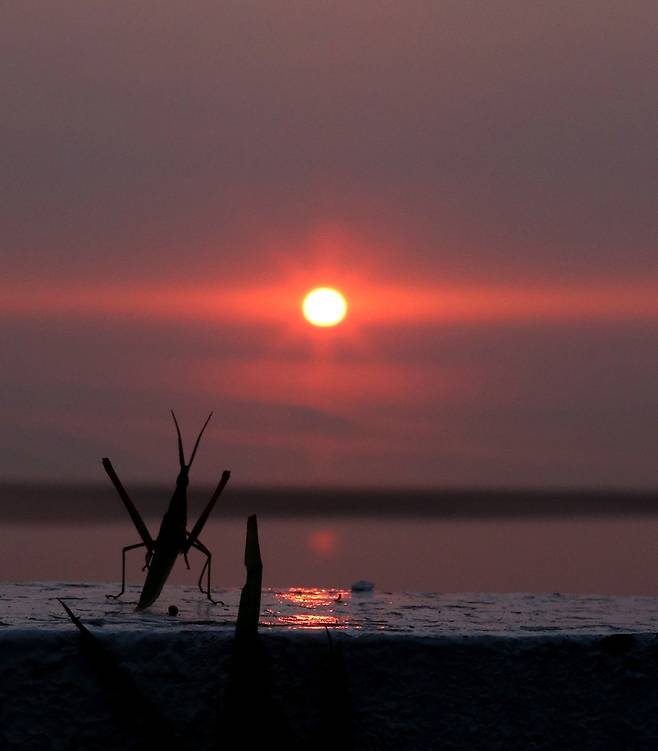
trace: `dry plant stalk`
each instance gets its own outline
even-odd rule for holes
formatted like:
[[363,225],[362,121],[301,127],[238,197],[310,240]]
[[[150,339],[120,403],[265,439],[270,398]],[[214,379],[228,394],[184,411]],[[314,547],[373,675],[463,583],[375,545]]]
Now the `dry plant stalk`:
[[245,566],[247,570],[247,578],[241,593],[236,629],[236,639],[241,640],[257,637],[260,611],[263,566],[259,546],[257,520],[256,514],[248,517],[245,550]]

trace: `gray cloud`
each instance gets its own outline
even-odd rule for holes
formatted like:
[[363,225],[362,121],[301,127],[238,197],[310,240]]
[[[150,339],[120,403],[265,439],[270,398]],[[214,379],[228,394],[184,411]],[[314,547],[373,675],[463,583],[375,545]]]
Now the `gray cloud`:
[[500,274],[524,275],[643,274],[657,272],[650,250],[656,237],[655,127],[658,116],[653,29],[657,20],[655,4],[643,1],[623,10],[614,2],[530,6],[521,2],[482,4],[413,2],[399,5],[336,2],[293,10],[263,2],[224,6],[212,4],[94,4],[69,1],[52,16],[25,2],[5,10],[2,32],[3,172],[7,177],[0,216],[5,254],[22,273],[147,275],[155,258],[166,273],[198,274],[212,262],[213,247],[223,274],[248,277],[271,259],[243,253],[258,248],[257,237],[274,229],[289,240],[322,221],[343,221],[399,238],[412,273]]

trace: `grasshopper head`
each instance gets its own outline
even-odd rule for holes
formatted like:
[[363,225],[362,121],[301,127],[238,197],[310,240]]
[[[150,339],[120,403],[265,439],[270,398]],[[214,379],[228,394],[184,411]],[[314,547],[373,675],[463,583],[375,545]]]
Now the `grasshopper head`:
[[189,481],[189,466],[183,465],[181,468],[176,480],[176,484],[177,488],[187,488]]

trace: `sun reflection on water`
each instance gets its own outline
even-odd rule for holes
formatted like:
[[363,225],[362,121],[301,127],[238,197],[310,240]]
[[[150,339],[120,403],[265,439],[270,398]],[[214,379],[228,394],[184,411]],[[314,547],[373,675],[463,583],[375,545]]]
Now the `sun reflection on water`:
[[279,626],[296,629],[318,629],[327,627],[338,628],[360,628],[350,616],[347,607],[351,598],[351,592],[343,589],[329,589],[310,587],[299,587],[271,592],[273,599],[270,607],[266,608],[261,619],[261,624],[274,627]]

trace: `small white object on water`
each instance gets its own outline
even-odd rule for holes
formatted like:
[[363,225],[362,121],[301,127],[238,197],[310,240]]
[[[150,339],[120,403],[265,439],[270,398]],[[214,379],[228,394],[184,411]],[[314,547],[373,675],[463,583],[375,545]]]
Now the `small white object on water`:
[[351,592],[369,592],[373,591],[374,587],[374,583],[369,581],[363,580],[359,580],[351,584]]

